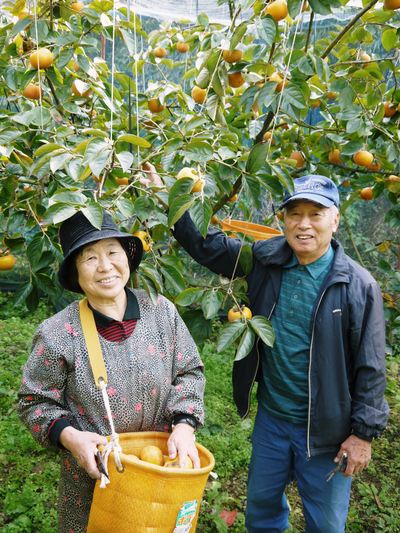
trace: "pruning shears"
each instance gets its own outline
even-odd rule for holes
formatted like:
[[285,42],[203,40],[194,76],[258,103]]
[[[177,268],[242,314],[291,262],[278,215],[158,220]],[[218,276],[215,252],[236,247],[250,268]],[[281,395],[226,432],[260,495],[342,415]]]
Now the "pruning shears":
[[336,473],[341,472],[343,473],[346,470],[348,462],[348,457],[346,452],[344,452],[340,458],[339,462],[337,464],[334,469],[331,470],[328,474],[326,478],[326,482],[328,482],[333,478]]
[[97,467],[100,473],[103,474],[109,479],[109,476],[105,468],[105,467],[104,463],[102,459],[101,452],[98,450],[95,456],[96,460]]

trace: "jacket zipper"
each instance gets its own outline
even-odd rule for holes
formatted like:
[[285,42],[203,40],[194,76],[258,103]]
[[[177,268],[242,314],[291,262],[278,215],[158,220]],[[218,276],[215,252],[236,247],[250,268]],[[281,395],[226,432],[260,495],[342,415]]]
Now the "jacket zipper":
[[[243,417],[243,418],[247,417],[248,414],[250,409],[250,398],[251,392],[253,388],[256,376],[257,376],[259,364],[260,364],[260,357],[259,353],[258,346],[260,339],[261,338],[258,338],[256,344],[257,360],[257,364],[256,368],[248,395],[247,404],[247,410]],[[276,302],[275,302],[267,318],[269,321],[271,317],[276,306]]]
[[316,319],[319,308],[322,300],[326,292],[328,287],[326,287],[321,295],[316,308],[314,316],[310,346],[309,364],[308,377],[308,387],[309,391],[308,396],[308,409],[307,432],[307,458],[309,459],[311,458],[310,445],[310,436],[311,414],[311,380],[312,353],[313,346],[315,326]]

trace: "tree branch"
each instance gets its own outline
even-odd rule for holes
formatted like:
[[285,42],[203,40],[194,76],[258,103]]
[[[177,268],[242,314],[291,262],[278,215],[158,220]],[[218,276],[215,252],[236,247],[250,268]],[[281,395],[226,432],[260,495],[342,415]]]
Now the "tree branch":
[[378,2],[378,0],[373,0],[358,13],[350,21],[337,36],[321,55],[321,58],[324,59],[338,43],[343,37],[355,24],[358,20]]
[[314,11],[312,11],[310,16],[308,28],[306,41],[305,46],[305,52],[307,52],[308,47],[310,40],[312,28],[314,17]]

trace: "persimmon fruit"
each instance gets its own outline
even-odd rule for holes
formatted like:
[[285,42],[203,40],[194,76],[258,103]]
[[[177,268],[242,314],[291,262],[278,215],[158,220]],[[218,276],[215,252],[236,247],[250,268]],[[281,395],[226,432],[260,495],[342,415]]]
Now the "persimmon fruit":
[[29,83],[25,88],[22,94],[27,98],[30,99],[34,100],[38,100],[41,98],[42,92],[40,86],[35,84]]
[[371,187],[365,187],[359,191],[359,194],[362,199],[366,201],[369,201],[373,199],[373,188]]
[[400,193],[400,176],[394,175],[390,175],[386,180],[386,186],[389,191],[396,194]]
[[228,74],[228,82],[230,87],[235,88],[241,87],[245,82],[245,78],[243,76],[241,72],[235,72]]
[[141,240],[144,252],[148,252],[151,248],[151,239],[149,235],[146,231],[140,230],[139,230],[135,232],[134,231],[133,236],[137,237]]
[[180,53],[184,53],[188,52],[189,48],[189,44],[185,42],[181,41],[178,41],[176,44],[176,50]]
[[203,104],[206,98],[207,91],[204,89],[194,85],[191,91],[191,95],[194,101],[198,104]]
[[384,8],[386,9],[395,10],[400,9],[400,0],[384,0]]
[[152,445],[148,445],[141,449],[139,458],[143,461],[160,466],[162,466],[164,461],[163,456],[161,449],[156,446]]
[[[165,459],[164,464],[163,466],[169,468],[180,468],[179,459],[178,455],[177,457],[173,459],[167,458],[169,459]],[[187,469],[193,469],[193,463],[190,457],[186,455],[185,463],[185,467],[181,467]]]
[[237,49],[231,50],[227,49],[223,50],[223,59],[228,63],[233,63],[237,62],[241,60],[243,56],[243,52],[242,51]]
[[274,145],[275,143],[274,138],[273,140],[273,135],[271,131],[266,131],[263,135],[263,141],[266,142],[270,142],[271,145]]
[[153,55],[158,58],[163,58],[167,56],[167,51],[165,48],[161,47],[156,47],[153,51]]
[[372,153],[368,151],[364,150],[360,150],[353,155],[353,160],[357,165],[365,167],[368,167],[373,163],[374,157]]
[[235,322],[244,318],[244,319],[249,320],[252,318],[252,313],[249,307],[243,306],[239,309],[237,306],[231,308],[228,312],[228,321],[231,322]]
[[336,149],[331,150],[328,155],[328,159],[330,163],[338,165],[339,164],[342,162],[340,156],[340,150],[336,148]]
[[390,117],[394,116],[397,112],[397,107],[393,104],[390,102],[386,101],[383,103],[384,107],[384,116],[386,117]]
[[35,69],[47,69],[53,64],[54,60],[54,56],[52,52],[47,48],[39,48],[30,54],[29,59],[31,66]]
[[127,177],[117,177],[116,179],[116,183],[121,186],[125,186],[129,184],[129,178]]
[[84,9],[84,4],[82,1],[78,1],[70,4],[70,9],[75,12],[79,13],[80,12]]
[[158,113],[162,112],[165,108],[160,102],[158,98],[152,98],[148,100],[148,109],[153,113]]
[[271,16],[277,22],[278,22],[286,18],[288,14],[288,8],[286,0],[275,0],[268,4],[265,9],[264,13]]
[[0,271],[5,271],[13,269],[16,263],[16,258],[11,254],[8,254],[0,256]]
[[301,151],[293,151],[290,155],[290,159],[292,159],[296,161],[296,168],[303,168],[305,164],[305,159]]

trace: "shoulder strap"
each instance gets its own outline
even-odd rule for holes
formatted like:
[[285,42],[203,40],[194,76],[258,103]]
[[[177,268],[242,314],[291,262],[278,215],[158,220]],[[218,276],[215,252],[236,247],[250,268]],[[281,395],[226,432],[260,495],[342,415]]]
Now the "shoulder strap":
[[88,351],[89,359],[95,382],[97,387],[100,388],[100,383],[101,379],[107,385],[107,373],[102,352],[99,338],[95,322],[93,313],[88,306],[88,302],[86,297],[79,302],[80,319],[86,345]]

